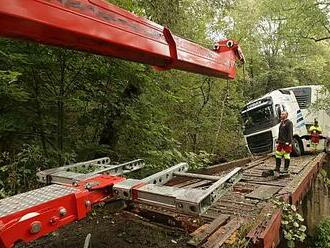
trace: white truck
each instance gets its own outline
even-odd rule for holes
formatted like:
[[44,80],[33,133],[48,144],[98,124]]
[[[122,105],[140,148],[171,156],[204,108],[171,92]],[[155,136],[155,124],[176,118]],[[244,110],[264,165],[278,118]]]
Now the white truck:
[[[325,137],[330,137],[330,109],[324,110],[317,110],[314,105],[321,100],[329,97],[328,92],[319,85],[308,85],[275,90],[259,98],[248,103],[241,112],[243,121],[244,137],[249,151],[253,154],[259,154],[270,153],[274,151],[278,134],[279,126],[280,122],[279,118],[281,111],[286,110],[289,118],[293,123],[293,155],[299,156],[306,152],[311,151],[309,129],[316,119],[322,129],[322,135]],[[318,148],[320,150],[329,150],[329,142],[325,139],[321,139]]]

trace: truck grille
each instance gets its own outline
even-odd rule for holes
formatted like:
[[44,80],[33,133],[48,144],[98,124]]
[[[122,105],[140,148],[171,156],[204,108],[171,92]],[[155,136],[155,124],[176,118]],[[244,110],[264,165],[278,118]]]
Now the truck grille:
[[273,150],[273,140],[271,131],[267,131],[269,132],[266,132],[251,136],[247,137],[247,140],[248,146],[250,150],[253,154],[268,153],[272,152]]

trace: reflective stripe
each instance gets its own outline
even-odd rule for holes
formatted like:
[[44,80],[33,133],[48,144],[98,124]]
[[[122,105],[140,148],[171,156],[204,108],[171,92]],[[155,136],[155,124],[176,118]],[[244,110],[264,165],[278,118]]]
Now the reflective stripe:
[[301,117],[297,120],[297,124],[298,123],[304,120],[304,119],[305,118]]
[[305,124],[305,122],[303,122],[299,124],[296,128],[299,128],[304,126]]
[[276,149],[275,156],[277,158],[282,158],[283,154],[284,156],[284,151],[283,150],[281,151],[277,151]]
[[311,146],[315,151],[317,149],[318,143],[313,143],[312,141]]
[[275,156],[276,158],[280,158],[284,157],[286,159],[290,159],[290,153],[285,152],[284,150],[280,151],[277,151],[276,149]]

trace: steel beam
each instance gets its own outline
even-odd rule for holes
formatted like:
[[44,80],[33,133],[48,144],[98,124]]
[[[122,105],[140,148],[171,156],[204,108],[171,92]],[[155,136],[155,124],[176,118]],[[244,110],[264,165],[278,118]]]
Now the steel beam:
[[162,185],[166,183],[173,178],[175,173],[187,171],[189,167],[187,163],[180,163],[176,165],[145,178],[141,180],[133,179],[128,179],[115,185],[114,186],[113,188],[114,192],[118,198],[129,200],[133,200],[133,189],[141,186],[149,184]]
[[187,171],[189,167],[187,163],[180,163],[167,169],[159,172],[148,177],[143,179],[142,181],[146,184],[151,184],[162,185],[166,183],[170,180],[175,176],[175,173]]
[[[43,171],[37,173],[38,181],[48,184],[52,183],[63,184],[75,184],[80,181],[95,177],[101,175],[107,175],[118,176],[134,171],[138,170],[144,167],[144,161],[140,159],[135,160],[128,162],[116,165],[110,165],[110,158],[107,157],[85,162],[82,162],[64,166]],[[88,173],[74,172],[77,171],[82,171],[89,168],[93,169],[93,171]]]
[[199,179],[207,180],[212,181],[216,181],[222,178],[219,176],[214,176],[201,174],[189,173],[182,172],[178,172],[173,174],[176,176],[183,177],[185,177]]
[[[216,201],[222,196],[236,183],[242,178],[242,169],[238,167],[223,177],[213,177],[212,180],[217,179],[208,189],[182,188],[160,185],[176,175],[187,175],[191,177],[195,177],[190,173],[183,173],[180,171],[188,169],[187,164],[183,163],[172,167],[164,171],[155,174],[142,180],[129,179],[114,185],[114,192],[118,197],[135,201],[135,202],[142,203],[169,208],[188,214],[198,215],[204,212]],[[198,175],[197,173],[196,177],[203,177],[203,175]]]

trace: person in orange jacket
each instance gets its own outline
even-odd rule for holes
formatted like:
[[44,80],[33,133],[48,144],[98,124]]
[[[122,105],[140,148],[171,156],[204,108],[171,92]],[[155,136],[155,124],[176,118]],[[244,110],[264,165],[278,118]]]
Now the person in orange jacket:
[[319,144],[320,138],[320,134],[322,133],[322,129],[321,128],[318,124],[318,122],[315,118],[314,123],[315,124],[311,126],[309,130],[311,138],[311,147],[313,148],[314,152],[316,152],[318,144]]

